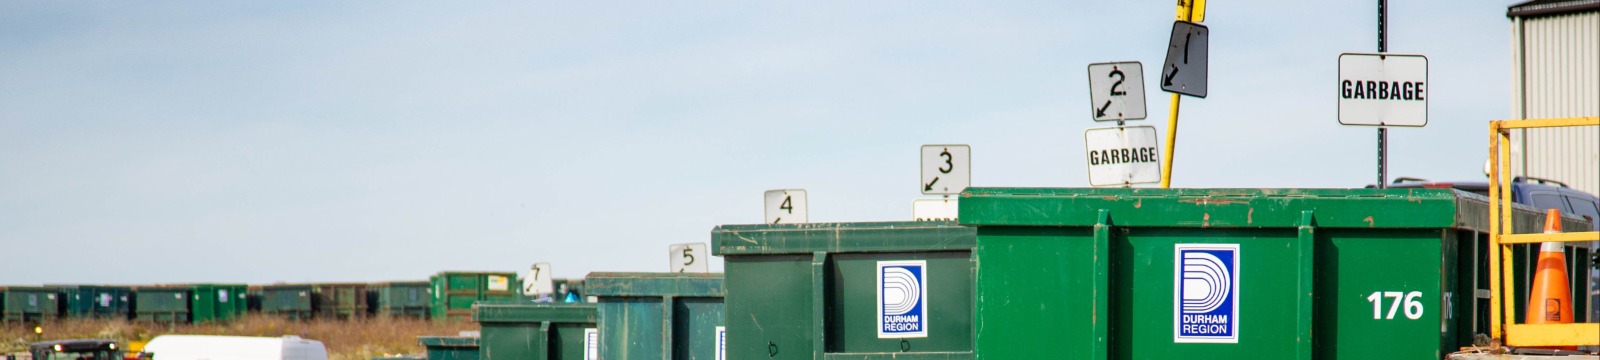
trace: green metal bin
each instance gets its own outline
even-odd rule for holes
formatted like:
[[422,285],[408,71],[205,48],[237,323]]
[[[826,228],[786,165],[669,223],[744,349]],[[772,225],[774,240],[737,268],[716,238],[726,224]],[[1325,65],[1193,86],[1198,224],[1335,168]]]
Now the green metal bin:
[[373,294],[374,313],[380,316],[427,318],[429,313],[430,291],[430,283],[425,281],[418,281],[414,282],[390,282],[374,284],[370,289]]
[[167,286],[143,286],[134,288],[134,297],[133,306],[136,320],[161,323],[187,323],[191,321],[190,300],[191,288],[187,286]]
[[[1485,284],[1474,280],[1473,271],[1486,272],[1486,250],[1487,198],[1444,189],[1074,189],[971,188],[961,195],[960,223],[977,228],[977,359],[1081,358],[1086,359],[1354,359],[1358,358],[1437,359],[1470,343],[1472,333],[1486,330],[1488,324],[1473,324],[1474,314],[1488,311],[1467,300],[1487,293]],[[1544,215],[1525,207],[1517,209],[1514,220],[1518,232],[1540,232]],[[1568,228],[1588,228],[1579,219]]]
[[190,284],[192,299],[191,309],[192,313],[192,321],[196,323],[230,321],[244,316],[247,311],[247,285],[239,284]]
[[419,341],[426,351],[426,359],[431,360],[480,360],[480,338],[476,337],[444,336],[421,336]]
[[87,285],[47,285],[59,290],[62,297],[63,309],[63,315],[72,318],[93,318],[128,319],[130,315],[132,288],[127,286]]
[[481,345],[483,359],[583,360],[596,359],[598,355],[598,330],[596,326],[596,306],[592,303],[478,303],[473,306],[473,319],[480,323],[482,340]]
[[652,359],[657,360],[688,359],[715,360],[720,358],[724,313],[724,279],[721,273],[612,273],[598,272],[587,275],[585,282],[589,295],[598,297],[597,307],[599,328],[600,358],[610,360]]
[[261,286],[259,291],[260,297],[260,311],[264,314],[296,320],[304,320],[314,318],[316,313],[315,300],[317,295],[315,287],[310,284],[276,284]]
[[25,286],[11,286],[9,287],[0,287],[0,320],[7,322],[39,321],[53,319],[60,315],[61,303],[61,297],[56,288]]
[[367,294],[368,284],[362,283],[324,283],[315,285],[317,316],[329,319],[347,319],[362,318],[368,316],[368,309]]
[[478,302],[513,302],[520,297],[520,285],[515,274],[510,272],[470,272],[448,271],[435,274],[430,280],[431,285],[430,316],[436,320],[463,320],[472,318],[472,305]]
[[877,358],[930,359],[969,359],[973,356],[974,266],[972,253],[976,231],[950,222],[878,222],[759,225],[722,225],[712,231],[714,254],[725,257],[726,295],[726,352],[730,359],[850,359]]

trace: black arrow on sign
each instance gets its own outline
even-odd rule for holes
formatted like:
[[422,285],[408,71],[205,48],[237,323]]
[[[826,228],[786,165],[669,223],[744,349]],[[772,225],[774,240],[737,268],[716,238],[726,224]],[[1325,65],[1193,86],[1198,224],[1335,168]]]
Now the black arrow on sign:
[[1176,65],[1172,65],[1172,72],[1165,77],[1163,84],[1163,86],[1173,86],[1172,80],[1178,73],[1179,69]]
[[1095,117],[1103,117],[1105,116],[1105,112],[1109,107],[1111,105],[1111,101],[1107,99],[1107,102],[1100,108],[1096,110]]
[[925,185],[924,190],[925,191],[931,191],[933,190],[932,186],[937,182],[939,178],[935,177],[931,182]]

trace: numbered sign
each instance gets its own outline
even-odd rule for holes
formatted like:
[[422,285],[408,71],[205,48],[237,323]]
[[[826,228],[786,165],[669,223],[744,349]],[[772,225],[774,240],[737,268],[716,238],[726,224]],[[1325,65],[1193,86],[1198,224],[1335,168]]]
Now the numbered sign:
[[676,244],[669,246],[669,251],[670,271],[678,273],[686,272],[703,273],[709,272],[708,261],[710,255],[706,243],[687,243],[683,244]]
[[772,224],[795,224],[808,222],[807,198],[806,191],[802,189],[787,189],[783,190],[770,190],[765,192],[765,223]]
[[921,188],[923,194],[938,195],[951,195],[960,193],[971,184],[970,154],[970,145],[922,145],[921,150]]
[[915,199],[913,202],[913,217],[915,221],[954,221],[958,219],[958,200],[954,199]]
[[1135,126],[1133,127],[1113,127],[1088,129],[1085,133],[1085,141],[1090,184],[1094,186],[1112,186],[1159,182],[1161,177],[1161,162],[1159,156],[1159,134],[1153,126]]
[[1208,45],[1208,27],[1190,22],[1178,21],[1174,24],[1165,62],[1162,68],[1160,81],[1162,90],[1202,98],[1207,97]]
[[1090,64],[1088,70],[1092,118],[1096,121],[1115,121],[1146,119],[1146,105],[1142,74],[1142,62],[1111,62]]
[[552,294],[555,292],[551,271],[551,265],[547,262],[540,262],[532,265],[523,280],[523,294],[532,297],[536,297],[541,295]]

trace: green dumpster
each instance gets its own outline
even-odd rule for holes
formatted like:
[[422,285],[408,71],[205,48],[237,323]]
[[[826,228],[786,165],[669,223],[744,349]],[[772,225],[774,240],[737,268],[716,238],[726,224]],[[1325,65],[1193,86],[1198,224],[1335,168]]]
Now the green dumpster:
[[296,320],[303,320],[313,318],[316,310],[314,306],[316,295],[314,286],[309,284],[276,284],[260,286],[260,311],[265,314]]
[[60,311],[60,296],[57,289],[45,287],[12,286],[14,287],[0,287],[0,320],[7,322],[38,321],[57,318]]
[[[1208,358],[1263,359],[1439,358],[1469,344],[1472,333],[1486,332],[1487,324],[1469,325],[1477,312],[1487,312],[1469,300],[1488,289],[1470,271],[1487,272],[1486,259],[1487,198],[1446,189],[1062,189],[971,188],[961,195],[960,223],[977,228],[977,359],[1079,358],[1096,359]],[[1543,215],[1524,207],[1517,210],[1514,221],[1519,232],[1540,231]]]
[[596,358],[598,350],[595,303],[478,303],[473,306],[473,319],[480,323],[482,340],[482,355],[484,359],[585,360]]
[[464,320],[472,317],[472,304],[479,302],[514,302],[520,295],[520,285],[515,274],[510,272],[470,272],[449,271],[439,273],[431,278],[430,317],[436,320]]
[[950,222],[883,222],[758,225],[722,225],[713,230],[713,252],[725,259],[727,359],[763,359],[929,358],[952,359],[973,357],[974,265],[972,254],[976,231]]
[[134,307],[136,320],[163,323],[188,323],[191,319],[190,305],[191,289],[186,286],[164,285],[166,286],[143,286],[134,288],[134,300],[132,306]]
[[380,316],[427,318],[430,298],[430,283],[423,281],[415,282],[390,282],[374,284],[370,289],[374,296],[372,302],[375,306],[374,313]]
[[85,318],[127,319],[130,315],[131,287],[125,286],[90,285],[47,285],[59,290],[64,305],[62,315],[72,318]]
[[367,292],[368,284],[362,283],[324,283],[315,285],[317,316],[329,319],[350,319],[366,317],[368,313]]
[[597,305],[601,359],[616,360],[645,359],[719,359],[724,313],[723,274],[695,273],[610,273],[598,272],[589,274],[584,282],[589,295],[598,297]]
[[444,336],[421,336],[419,341],[426,351],[426,359],[431,360],[480,360],[480,338],[476,337]]
[[218,321],[229,321],[243,316],[247,311],[247,285],[239,284],[196,284],[190,285],[192,292],[192,321],[198,323]]

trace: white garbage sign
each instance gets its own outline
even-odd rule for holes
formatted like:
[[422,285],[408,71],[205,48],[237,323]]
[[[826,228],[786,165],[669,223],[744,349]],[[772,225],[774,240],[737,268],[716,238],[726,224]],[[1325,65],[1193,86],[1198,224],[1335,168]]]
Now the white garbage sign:
[[913,217],[915,221],[953,221],[958,219],[958,199],[944,198],[946,199],[917,199],[913,200]]
[[1159,135],[1156,129],[1150,126],[1092,128],[1085,131],[1085,141],[1089,179],[1091,186],[1117,186],[1160,182],[1161,174],[1161,165],[1159,150]]
[[1097,63],[1088,65],[1088,75],[1090,88],[1091,114],[1094,121],[1116,121],[1146,119],[1146,105],[1141,62],[1111,62],[1109,63]]
[[1423,127],[1428,123],[1428,59],[1420,55],[1346,53],[1339,56],[1338,87],[1338,121],[1344,125],[1395,126]]

